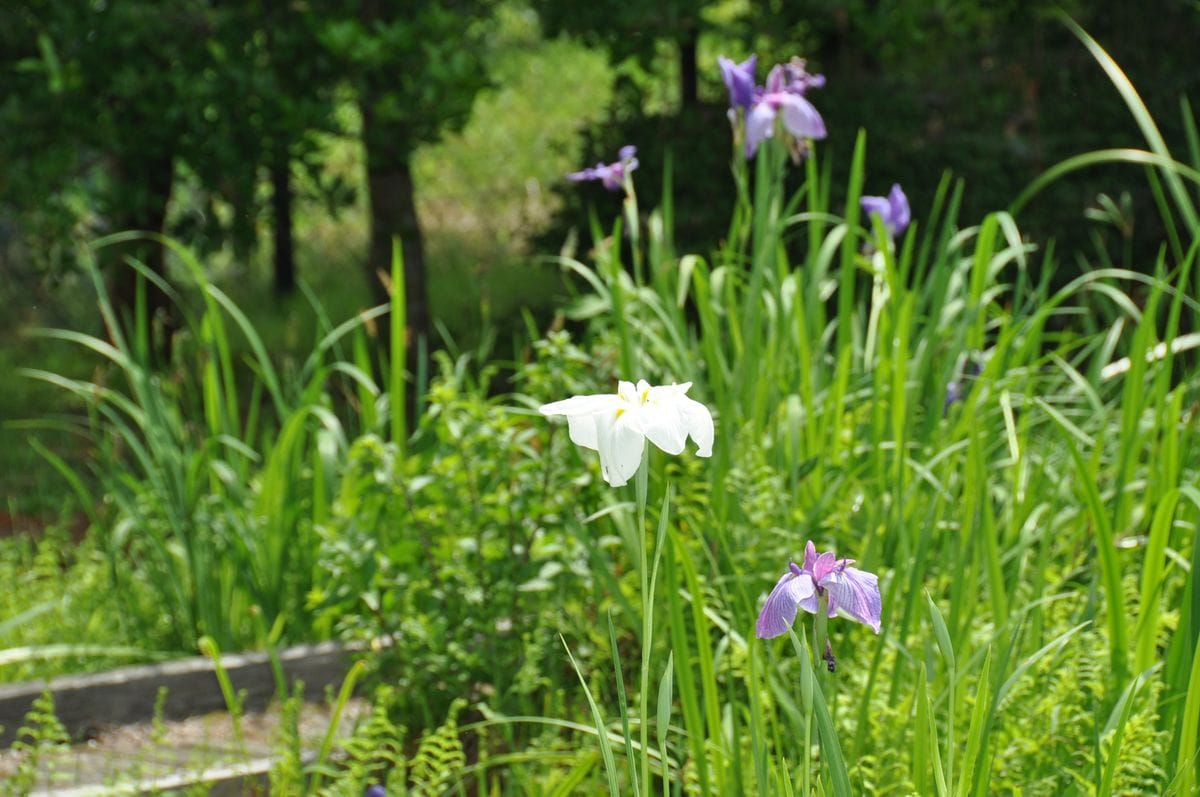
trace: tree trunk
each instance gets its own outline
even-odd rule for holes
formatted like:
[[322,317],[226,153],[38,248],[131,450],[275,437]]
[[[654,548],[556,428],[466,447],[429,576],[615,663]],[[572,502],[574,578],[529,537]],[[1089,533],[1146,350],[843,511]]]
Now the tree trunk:
[[274,159],[271,169],[272,193],[272,212],[274,228],[274,289],[277,297],[289,296],[294,290],[296,277],[295,269],[292,218],[292,189],[290,181],[290,160],[286,146],[281,146]]
[[[134,231],[159,234],[164,232],[167,209],[173,182],[173,159],[168,155],[153,155],[142,152],[119,157],[114,160],[113,179],[119,193],[113,199],[111,212],[113,232]],[[108,273],[111,300],[118,315],[131,329],[135,311],[139,273],[126,262],[130,257],[142,263],[153,273],[165,279],[165,252],[161,243],[151,240],[137,239],[106,247],[101,253],[101,265]],[[145,289],[146,316],[150,323],[153,346],[166,362],[170,354],[170,340],[175,327],[170,300],[164,292],[147,281]]]
[[[423,239],[415,204],[415,192],[410,160],[412,152],[403,126],[381,118],[375,113],[370,95],[360,99],[367,159],[367,175],[371,222],[370,247],[367,263],[367,274],[376,302],[383,303],[389,299],[381,273],[391,275],[392,239],[399,238],[403,255],[406,307],[406,361],[413,370],[423,343],[429,339],[429,320]],[[407,400],[410,418],[416,406],[415,384],[410,379]]]
[[683,108],[689,108],[695,106],[698,101],[697,41],[699,37],[695,28],[688,28],[683,39],[678,42],[680,76],[681,104]]

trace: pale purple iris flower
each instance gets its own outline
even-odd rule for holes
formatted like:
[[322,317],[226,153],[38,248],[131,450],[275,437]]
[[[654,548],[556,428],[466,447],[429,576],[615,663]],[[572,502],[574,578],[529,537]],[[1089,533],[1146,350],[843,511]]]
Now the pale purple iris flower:
[[611,191],[619,190],[623,187],[626,176],[638,167],[639,163],[636,157],[636,147],[632,145],[626,145],[619,150],[619,160],[611,164],[598,163],[595,167],[589,168],[566,175],[567,179],[576,182],[596,180],[602,181],[604,187]]
[[378,784],[373,784],[366,789],[364,797],[386,797],[386,792],[383,786]]
[[949,381],[946,386],[946,391],[943,406],[943,417],[947,416],[950,408],[953,404],[963,400],[963,386],[961,382],[957,381]]
[[724,56],[718,56],[718,63],[729,94],[731,108],[740,108],[749,111],[755,99],[755,73],[757,56],[754,54],[739,64]]
[[962,371],[958,379],[947,383],[946,388],[946,393],[943,406],[943,417],[947,416],[951,405],[965,399],[969,387],[968,380],[973,381],[981,374],[981,366],[976,361],[970,361]]
[[827,600],[828,616],[833,617],[839,614],[872,628],[876,633],[880,633],[882,604],[876,575],[850,566],[854,559],[836,559],[834,552],[817,553],[813,543],[808,541],[806,548],[803,568],[792,562],[769,595],[757,620],[756,635],[760,638],[772,638],[785,634],[794,622],[799,608],[813,614],[818,613],[822,596]]
[[899,236],[907,227],[911,220],[911,213],[907,198],[898,182],[892,186],[888,196],[863,196],[860,200],[860,205],[864,213],[869,214],[877,213],[880,217],[892,238]]
[[[748,112],[746,120],[745,153],[747,158],[753,158],[760,144],[766,139],[774,137],[777,117],[781,116],[785,130],[798,142],[825,138],[827,133],[824,122],[818,111],[804,96],[809,88],[817,88],[824,85],[824,76],[810,75],[805,71],[803,60],[794,59],[790,64],[775,66],[768,75],[766,86],[755,98],[755,102]],[[804,150],[802,145],[793,155]]]

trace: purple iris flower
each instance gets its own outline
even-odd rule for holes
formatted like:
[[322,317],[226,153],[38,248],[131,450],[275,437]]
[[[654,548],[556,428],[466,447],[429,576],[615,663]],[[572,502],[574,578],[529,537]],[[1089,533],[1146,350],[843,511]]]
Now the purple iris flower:
[[804,69],[802,60],[795,59],[788,65],[776,65],[769,73],[766,86],[747,115],[745,141],[746,158],[753,158],[762,140],[774,137],[776,117],[781,114],[786,131],[799,141],[824,138],[827,134],[824,121],[813,105],[803,97],[808,89],[824,85],[824,76],[809,75]]
[[824,596],[828,602],[828,616],[833,617],[840,613],[853,620],[871,627],[877,634],[880,630],[882,605],[877,575],[851,567],[853,559],[836,559],[833,552],[818,553],[810,540],[806,546],[804,567],[791,563],[768,597],[757,620],[756,635],[760,638],[772,638],[784,634],[794,622],[799,607],[812,614],[819,612],[819,599]]
[[619,150],[619,160],[611,164],[598,163],[595,167],[589,168],[566,175],[567,179],[576,182],[595,180],[600,180],[607,189],[611,191],[621,190],[626,176],[639,166],[636,156],[636,147],[632,145],[626,145]]
[[755,96],[755,73],[757,56],[753,54],[739,65],[724,56],[718,56],[718,63],[729,94],[731,108],[740,107],[748,111],[754,102]]
[[894,238],[902,233],[910,223],[911,219],[910,207],[907,198],[899,184],[894,183],[887,197],[875,196],[863,196],[860,200],[860,206],[865,214],[878,213],[890,235]]
[[959,381],[952,381],[947,383],[943,407],[943,417],[947,416],[951,405],[960,401],[963,399],[963,384]]
[[364,797],[386,797],[386,792],[383,786],[378,784],[375,784],[368,787],[365,792]]
[[947,383],[943,409],[943,417],[947,416],[950,406],[955,403],[964,400],[968,386],[967,381],[976,379],[982,371],[978,362],[970,361],[962,371],[958,379]]

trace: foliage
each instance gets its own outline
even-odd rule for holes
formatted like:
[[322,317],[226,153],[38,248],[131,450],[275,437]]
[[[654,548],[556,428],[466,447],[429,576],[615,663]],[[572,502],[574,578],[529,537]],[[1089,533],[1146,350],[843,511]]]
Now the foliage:
[[[535,343],[516,374],[517,393],[497,393],[494,364],[444,353],[413,435],[397,433],[390,407],[407,377],[384,360],[380,382],[360,320],[324,337],[297,379],[285,382],[255,344],[250,396],[231,370],[220,325],[229,316],[253,342],[253,330],[213,286],[200,283],[196,383],[155,381],[138,368],[139,344],[53,332],[105,354],[120,377],[81,385],[60,378],[115,428],[98,477],[145,538],[120,542],[173,552],[167,538],[213,546],[204,555],[252,574],[217,583],[243,605],[267,605],[258,572],[284,579],[273,613],[294,628],[375,641],[378,710],[347,747],[347,775],[331,788],[351,794],[385,778],[389,791],[476,789],[481,793],[780,794],[1189,793],[1196,782],[1195,741],[1200,712],[1200,606],[1197,589],[1200,449],[1192,409],[1200,394],[1194,289],[1200,248],[1187,167],[1174,161],[1131,85],[1113,76],[1148,138],[1148,152],[1120,157],[1152,167],[1161,213],[1176,232],[1144,270],[1098,267],[1056,284],[1059,255],[1030,241],[1007,211],[964,222],[962,184],[946,178],[898,241],[858,210],[867,179],[866,133],[856,138],[837,202],[829,153],[819,146],[802,166],[803,187],[789,190],[787,152],[771,140],[752,164],[733,158],[735,204],[724,245],[711,257],[676,254],[672,205],[643,217],[632,193],[609,234],[596,223],[589,260],[555,259],[581,289],[564,312],[576,334],[554,331]],[[543,402],[607,389],[616,376],[682,382],[717,415],[714,458],[650,456],[629,491],[603,487],[593,458],[531,409]],[[833,622],[800,623],[789,641],[759,641],[752,634],[761,599],[808,538],[881,575],[884,632]],[[242,555],[230,539],[303,548],[304,568]],[[240,614],[200,626],[235,637]],[[837,659],[831,672],[821,659],[823,633]],[[166,578],[134,570],[149,590]],[[177,555],[182,584],[196,567]],[[221,547],[193,532],[218,528]]]
[[[375,436],[361,437],[351,446],[329,521],[320,528],[319,568],[326,576],[309,597],[322,625],[340,636],[385,640],[388,646],[376,656],[378,667],[398,678],[397,711],[432,724],[456,695],[478,698],[529,693],[528,674],[546,663],[539,637],[552,633],[560,619],[547,607],[566,604],[586,613],[578,588],[592,584],[588,547],[561,526],[565,520],[580,519],[579,495],[599,496],[595,485],[538,453],[544,443],[522,413],[487,398],[488,368],[472,385],[466,357],[455,361],[441,355],[442,376],[430,387],[429,407],[407,457]],[[597,375],[583,371],[588,362],[561,335],[540,348],[565,354],[551,369],[532,369],[528,377],[540,385],[589,385]]]
[[104,555],[92,537],[75,543],[60,523],[49,526],[37,540],[24,534],[0,541],[0,579],[10,586],[0,599],[0,649],[3,653],[0,681],[20,681],[65,672],[80,672],[147,655],[138,641],[121,632],[117,608],[107,596],[109,577]]
[[12,747],[21,758],[15,774],[4,785],[4,794],[9,795],[22,795],[30,793],[36,785],[48,785],[51,780],[43,770],[42,763],[45,757],[69,744],[69,737],[55,714],[54,699],[50,691],[44,691],[34,702],[25,719],[25,723],[17,732],[17,738]]
[[[341,337],[356,329],[362,318],[323,335],[302,370],[283,382],[248,319],[221,290],[205,281],[199,265],[190,260],[204,308],[188,325],[190,334],[179,348],[179,362],[196,362],[173,379],[157,376],[150,365],[146,326],[131,339],[123,336],[99,275],[92,271],[102,313],[114,343],[66,330],[44,330],[44,334],[96,352],[115,376],[114,384],[72,379],[46,371],[29,369],[28,375],[65,389],[88,406],[92,423],[93,473],[115,514],[101,518],[86,483],[69,463],[47,454],[79,494],[81,504],[105,533],[102,544],[125,633],[166,649],[191,650],[205,633],[227,649],[262,639],[280,616],[290,621],[284,639],[303,638],[309,626],[303,603],[313,578],[314,526],[327,510],[328,476],[345,447],[345,428],[329,407],[332,389],[357,389],[370,400],[380,391],[362,369],[335,356]],[[255,368],[248,391],[231,358],[226,324],[232,322],[245,335]]]

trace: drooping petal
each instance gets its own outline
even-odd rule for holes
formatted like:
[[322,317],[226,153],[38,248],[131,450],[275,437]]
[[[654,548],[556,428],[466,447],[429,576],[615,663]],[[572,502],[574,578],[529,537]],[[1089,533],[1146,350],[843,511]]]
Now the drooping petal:
[[880,633],[882,604],[877,575],[852,567],[838,567],[817,582],[829,595],[830,616],[840,614],[870,627],[877,633]]
[[785,129],[795,137],[799,139],[824,139],[827,134],[824,121],[815,107],[802,96],[792,93],[780,95],[780,101]]
[[697,456],[704,457],[711,457],[715,431],[713,419],[709,409],[703,404],[685,396],[680,400],[679,407],[687,433],[697,445]]
[[598,450],[603,477],[608,484],[615,487],[625,485],[636,472],[641,463],[645,442],[643,435],[630,427],[628,423],[606,414],[596,416]]
[[747,159],[753,158],[761,142],[767,138],[773,137],[774,132],[776,112],[769,102],[763,100],[756,103],[747,115],[745,130],[745,153]]
[[595,414],[588,415],[573,415],[568,417],[569,438],[579,446],[593,450],[598,450],[598,438],[596,418]]
[[[681,453],[688,436],[697,444],[697,456],[710,457],[714,435],[714,426],[711,414],[706,406],[690,398],[686,394],[692,383],[686,383],[649,387],[644,408],[647,412],[644,429],[645,433],[659,448],[673,454]],[[669,435],[670,448],[652,434],[651,422],[663,426],[657,433]]]
[[771,638],[783,635],[794,622],[798,608],[801,603],[815,594],[815,588],[811,577],[806,573],[796,574],[797,567],[793,564],[779,580],[765,602],[756,622],[756,635],[760,638]]
[[657,401],[651,400],[630,412],[629,425],[666,453],[678,456],[684,449],[688,434],[676,401]]

